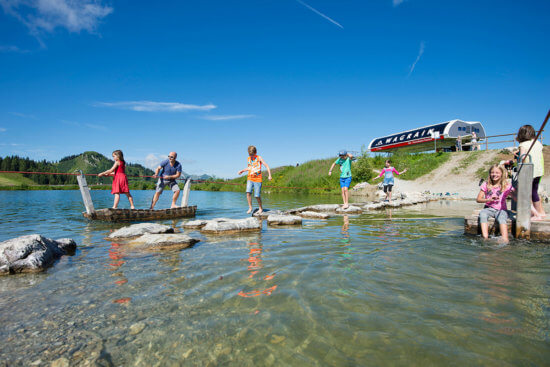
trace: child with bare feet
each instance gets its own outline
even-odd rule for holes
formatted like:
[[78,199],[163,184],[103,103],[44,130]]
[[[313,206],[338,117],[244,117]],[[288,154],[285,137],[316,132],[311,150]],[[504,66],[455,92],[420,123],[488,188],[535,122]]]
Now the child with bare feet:
[[247,161],[248,163],[247,168],[239,171],[238,174],[239,175],[246,171],[248,171],[246,193],[249,208],[247,212],[249,215],[252,211],[252,191],[254,188],[254,196],[256,197],[259,207],[259,213],[263,212],[261,197],[262,177],[262,165],[265,165],[268,173],[268,179],[272,180],[270,169],[268,165],[261,156],[257,155],[257,151],[256,147],[252,145],[248,147],[248,152],[249,156]]
[[126,194],[131,205],[131,209],[135,209],[133,199],[129,191],[128,182],[127,177],[125,173],[125,162],[123,156],[123,152],[120,150],[115,150],[112,154],[114,164],[111,169],[105,171],[98,174],[98,177],[107,176],[114,176],[111,193],[115,195],[114,200],[113,209],[116,209],[118,206],[120,198],[120,194]]
[[394,174],[400,175],[406,173],[407,169],[403,170],[400,174],[394,167],[391,166],[391,160],[385,160],[385,168],[380,172],[379,176],[375,177],[373,181],[383,176],[384,176],[383,184],[384,190],[386,197],[385,201],[391,202],[392,192],[392,188],[394,185]]
[[342,209],[346,209],[349,208],[349,188],[352,180],[351,167],[351,162],[356,159],[349,153],[345,150],[343,150],[338,153],[338,157],[336,160],[331,166],[329,170],[329,176],[330,176],[335,165],[340,165],[341,172],[340,177],[340,184],[342,193],[343,203]]
[[490,168],[488,180],[482,184],[476,202],[485,204],[479,215],[479,219],[483,238],[488,239],[488,218],[493,217],[498,222],[500,231],[502,238],[501,242],[508,243],[508,229],[507,224],[508,214],[506,202],[507,196],[515,191],[511,184],[507,179],[507,170],[502,166],[494,165]]

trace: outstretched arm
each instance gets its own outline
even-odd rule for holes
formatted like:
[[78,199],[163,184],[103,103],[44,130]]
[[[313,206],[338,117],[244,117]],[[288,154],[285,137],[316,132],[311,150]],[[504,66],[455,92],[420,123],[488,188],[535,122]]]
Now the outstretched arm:
[[115,161],[115,162],[111,169],[108,170],[100,173],[99,172],[98,177],[105,176],[113,176],[114,174],[115,169],[120,165],[119,161]]
[[153,178],[157,178],[159,173],[162,168],[161,166],[158,166],[155,171],[155,172],[153,176]]
[[238,172],[238,175],[240,175],[244,172],[248,171],[249,170],[248,167],[244,169],[243,169]]
[[398,175],[405,174],[403,173],[407,172],[407,169],[404,169],[400,174],[394,167],[394,173],[396,173]]
[[329,176],[330,176],[335,165],[335,163],[333,163],[330,168],[329,170],[329,174],[328,172]]

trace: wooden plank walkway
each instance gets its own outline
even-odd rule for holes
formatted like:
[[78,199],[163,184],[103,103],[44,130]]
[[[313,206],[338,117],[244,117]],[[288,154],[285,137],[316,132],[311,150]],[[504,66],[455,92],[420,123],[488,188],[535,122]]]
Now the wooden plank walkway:
[[196,212],[197,206],[185,206],[171,209],[152,210],[146,209],[115,209],[109,208],[96,210],[92,213],[83,212],[84,217],[94,220],[100,220],[113,222],[134,221],[162,220],[189,217],[194,217]]

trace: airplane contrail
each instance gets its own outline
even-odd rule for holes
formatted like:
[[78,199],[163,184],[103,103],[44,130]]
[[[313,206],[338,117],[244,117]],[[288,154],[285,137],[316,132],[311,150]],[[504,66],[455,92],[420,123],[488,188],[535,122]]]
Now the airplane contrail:
[[407,77],[411,77],[410,76],[414,70],[416,65],[420,59],[423,54],[425,45],[423,41],[422,41],[420,45],[420,47],[418,55],[415,61],[411,67],[409,73]]
[[339,27],[343,29],[344,27],[340,24],[334,20],[317,10],[304,2],[300,0],[295,0],[299,3],[312,11],[322,17]]

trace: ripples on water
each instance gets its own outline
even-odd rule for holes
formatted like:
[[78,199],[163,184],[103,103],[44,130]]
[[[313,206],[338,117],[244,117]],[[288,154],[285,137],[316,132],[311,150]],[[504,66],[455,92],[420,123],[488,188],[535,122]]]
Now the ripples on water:
[[[326,221],[305,220],[302,228],[263,228],[262,233],[237,236],[206,236],[191,231],[203,241],[185,251],[137,252],[103,239],[110,231],[123,225],[86,221],[81,217],[82,205],[79,191],[0,192],[0,240],[37,232],[52,238],[73,237],[80,245],[75,256],[63,258],[45,273],[0,277],[0,360],[9,365],[47,364],[63,356],[73,364],[97,363],[101,365],[233,365],[238,366],[303,365],[545,365],[550,359],[549,337],[550,251],[546,245],[517,241],[505,247],[463,235],[463,219],[450,217],[468,214],[476,205],[465,203],[434,203],[398,210],[332,218]],[[198,218],[245,217],[246,204],[243,194],[192,192],[191,201],[199,206]],[[313,196],[265,195],[266,207],[285,209],[318,202],[338,202],[338,197]],[[97,207],[111,206],[113,198],[108,192],[92,192]],[[137,207],[148,207],[152,192],[134,191]],[[170,196],[164,193],[158,205],[168,207]],[[163,222],[180,228],[181,220]]]

